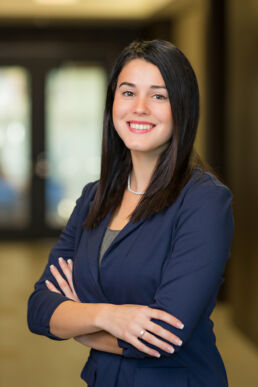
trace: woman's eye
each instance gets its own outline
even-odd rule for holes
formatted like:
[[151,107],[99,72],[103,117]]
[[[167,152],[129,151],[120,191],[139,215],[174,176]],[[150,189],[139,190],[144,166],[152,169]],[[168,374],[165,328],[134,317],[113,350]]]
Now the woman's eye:
[[125,96],[132,96],[135,94],[131,91],[124,91],[122,94]]
[[163,95],[159,94],[155,94],[154,97],[154,98],[159,100],[163,100],[167,99],[167,97]]

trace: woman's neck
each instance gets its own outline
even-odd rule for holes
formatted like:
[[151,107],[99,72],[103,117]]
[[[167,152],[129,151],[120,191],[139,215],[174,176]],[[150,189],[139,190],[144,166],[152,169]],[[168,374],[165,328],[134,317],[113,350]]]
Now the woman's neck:
[[132,168],[130,182],[130,186],[134,191],[141,192],[146,192],[147,188],[149,184],[157,163],[157,159],[149,157],[148,155],[131,153],[132,159]]

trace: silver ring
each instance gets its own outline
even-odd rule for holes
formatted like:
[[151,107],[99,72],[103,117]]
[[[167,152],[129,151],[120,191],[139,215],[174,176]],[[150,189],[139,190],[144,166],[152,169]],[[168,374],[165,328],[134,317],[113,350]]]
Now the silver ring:
[[139,337],[141,340],[143,336],[146,331],[145,330],[141,330]]

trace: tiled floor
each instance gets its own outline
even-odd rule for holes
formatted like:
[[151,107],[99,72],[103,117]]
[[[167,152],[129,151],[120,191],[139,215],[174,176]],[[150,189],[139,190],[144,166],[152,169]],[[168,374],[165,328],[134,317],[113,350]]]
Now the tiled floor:
[[[0,250],[0,353],[0,387],[72,387],[86,386],[79,378],[81,369],[88,355],[87,349],[74,341],[55,342],[39,336],[31,334],[28,330],[26,324],[26,317],[27,299],[35,281],[43,270],[52,241],[29,243],[0,243]],[[230,387],[258,387],[258,349],[240,333],[232,324],[230,318],[230,306],[218,305],[213,315],[218,345],[227,369]]]

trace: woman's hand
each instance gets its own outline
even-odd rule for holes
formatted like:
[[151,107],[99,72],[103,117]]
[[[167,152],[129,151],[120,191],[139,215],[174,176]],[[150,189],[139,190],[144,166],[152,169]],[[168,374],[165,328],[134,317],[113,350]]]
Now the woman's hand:
[[[79,302],[81,301],[79,299],[74,288],[72,275],[73,267],[73,261],[70,259],[67,260],[67,263],[61,256],[58,261],[61,269],[63,272],[67,280],[64,279],[57,268],[53,265],[50,266],[50,270],[53,276],[57,282],[64,295],[68,298],[74,301]],[[47,280],[46,285],[49,290],[53,292],[61,293],[54,285],[52,282]]]
[[[116,337],[114,337],[107,332],[101,331],[93,333],[81,335],[74,337],[75,340],[83,345],[97,350],[104,351],[117,354],[122,354],[122,349],[118,346]],[[80,302],[74,288],[72,276],[73,264],[72,260],[68,259],[67,262],[62,258],[59,258],[59,265],[65,276],[66,280],[62,277],[58,269],[53,265],[50,266],[51,273],[59,285],[64,295],[74,301]],[[50,281],[46,281],[46,285],[50,291],[55,292],[62,294]]]
[[168,341],[177,345],[182,345],[182,341],[176,336],[159,325],[151,321],[151,319],[155,319],[163,321],[177,328],[182,329],[183,325],[179,320],[170,314],[164,311],[150,308],[146,306],[126,304],[122,305],[104,304],[99,315],[98,326],[112,335],[125,341],[131,344],[139,350],[152,356],[160,357],[160,353],[150,348],[138,339],[141,339],[167,352],[172,353],[174,352],[174,347],[155,336],[156,335]]

